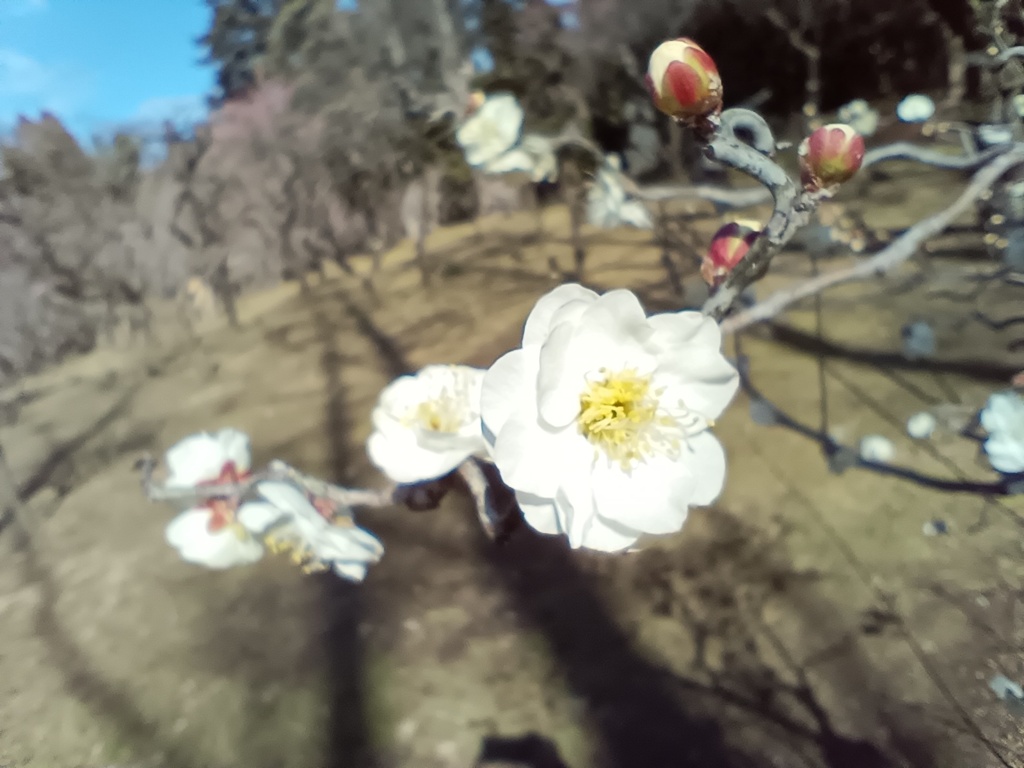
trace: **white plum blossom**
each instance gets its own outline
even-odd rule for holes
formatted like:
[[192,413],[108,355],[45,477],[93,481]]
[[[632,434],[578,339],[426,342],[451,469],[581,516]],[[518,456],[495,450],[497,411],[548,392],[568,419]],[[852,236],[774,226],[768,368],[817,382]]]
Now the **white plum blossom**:
[[493,162],[518,144],[524,120],[524,113],[515,96],[509,93],[489,94],[456,131],[456,140],[463,149],[467,163],[474,167],[483,167]]
[[[176,488],[191,488],[203,483],[230,482],[251,471],[251,450],[249,436],[236,429],[227,428],[214,433],[197,433],[184,438],[166,451],[165,462],[168,472],[166,486]],[[236,477],[221,477],[233,473]]]
[[649,212],[641,201],[628,198],[624,187],[621,161],[617,155],[609,155],[597,173],[594,183],[588,191],[587,200],[587,219],[590,224],[598,227],[609,228],[626,225],[648,230],[654,226]]
[[[263,556],[263,547],[237,519],[238,499],[212,497],[201,504],[186,510],[173,519],[164,532],[166,541],[178,551],[184,561],[216,569],[221,569],[255,562]],[[200,487],[204,485],[236,483],[248,476],[251,469],[250,441],[246,434],[234,429],[224,429],[216,433],[200,433],[186,437],[166,451],[165,461],[168,471],[166,487],[179,489]]]
[[878,463],[888,463],[892,461],[895,456],[895,448],[892,442],[887,438],[881,435],[867,435],[861,439],[859,446],[859,453],[861,458],[866,461]]
[[486,455],[486,445],[482,435],[480,417],[480,401],[484,370],[462,365],[429,365],[415,374],[402,376],[390,383],[381,393],[372,415],[374,430],[367,442],[367,452],[372,462],[396,483],[412,483],[439,478],[451,472],[471,456]]
[[214,569],[224,569],[252,563],[261,559],[265,549],[245,528],[237,524],[230,524],[215,530],[211,530],[211,509],[197,506],[180,514],[166,527],[165,536],[167,543],[177,550],[184,561]]
[[980,424],[990,435],[984,444],[984,449],[993,468],[1002,473],[1013,474],[1024,472],[1024,401],[1018,393],[1013,390],[991,394],[980,416]]
[[548,138],[534,134],[523,135],[520,144],[482,166],[486,172],[498,174],[518,171],[528,173],[532,182],[537,183],[546,181],[552,182],[558,179],[558,165],[553,143]]
[[302,566],[308,572],[331,570],[338,575],[353,581],[363,581],[369,565],[379,562],[384,550],[379,540],[368,532],[356,526],[350,512],[344,510],[330,519],[316,507],[307,494],[291,483],[276,481],[263,481],[256,486],[256,491],[266,500],[247,502],[239,512],[239,520],[249,529],[261,532],[268,547],[274,553],[289,552],[294,562]]
[[907,426],[907,432],[909,436],[915,439],[926,439],[932,435],[937,426],[937,420],[935,416],[927,411],[923,411],[915,414],[908,419]]
[[837,115],[840,122],[849,125],[861,135],[867,137],[873,135],[877,130],[880,116],[878,112],[872,108],[865,99],[855,99],[840,108]]
[[538,301],[525,323],[522,346],[498,359],[485,375],[480,413],[493,460],[504,481],[513,491],[528,523],[542,533],[567,535],[570,545],[609,552],[627,550],[644,534],[668,534],[680,530],[691,506],[711,504],[723,489],[726,465],[724,449],[709,429],[739,389],[739,374],[721,353],[721,331],[716,322],[698,312],[688,311],[646,316],[638,298],[628,290],[616,290],[600,295],[575,283],[556,288]]
[[910,94],[900,101],[896,108],[896,113],[899,120],[908,123],[920,123],[929,120],[935,113],[935,105],[931,98],[922,94]]
[[520,172],[527,173],[534,183],[557,180],[558,171],[557,159],[553,142],[548,137],[532,134],[523,135],[524,112],[515,97],[507,92],[485,96],[477,94],[470,114],[456,131],[456,140],[462,147],[468,164],[493,174]]

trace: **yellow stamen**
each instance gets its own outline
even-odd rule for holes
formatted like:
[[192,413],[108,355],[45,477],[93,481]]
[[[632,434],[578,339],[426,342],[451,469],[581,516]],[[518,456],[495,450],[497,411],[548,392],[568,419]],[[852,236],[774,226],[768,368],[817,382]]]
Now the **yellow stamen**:
[[662,399],[665,390],[652,388],[650,375],[643,375],[634,369],[628,368],[617,372],[601,369],[598,377],[588,382],[580,398],[580,411],[576,419],[580,431],[595,448],[596,455],[604,453],[609,460],[618,464],[627,472],[637,463],[656,455],[676,457],[689,436],[705,429],[710,423],[698,415],[689,411],[680,403],[673,409],[666,409]]

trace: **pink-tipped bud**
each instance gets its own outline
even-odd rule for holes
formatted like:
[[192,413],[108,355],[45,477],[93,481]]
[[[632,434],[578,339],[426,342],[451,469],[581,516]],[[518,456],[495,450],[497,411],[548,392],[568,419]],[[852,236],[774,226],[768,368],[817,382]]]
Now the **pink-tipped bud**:
[[847,124],[827,124],[813,131],[801,144],[798,151],[803,185],[808,190],[832,189],[850,179],[860,169],[865,153],[865,145],[863,137]]
[[466,103],[464,113],[464,117],[468,117],[477,111],[483,104],[486,99],[486,93],[482,91],[478,90],[472,92],[469,96]]
[[724,225],[713,236],[708,251],[703,259],[700,270],[702,277],[709,286],[716,287],[723,282],[732,270],[746,255],[760,234],[759,224],[752,221],[735,221]]
[[651,54],[645,82],[655,105],[662,112],[680,121],[691,122],[719,114],[722,108],[722,82],[715,62],[703,49],[690,39],[681,38],[661,43]]

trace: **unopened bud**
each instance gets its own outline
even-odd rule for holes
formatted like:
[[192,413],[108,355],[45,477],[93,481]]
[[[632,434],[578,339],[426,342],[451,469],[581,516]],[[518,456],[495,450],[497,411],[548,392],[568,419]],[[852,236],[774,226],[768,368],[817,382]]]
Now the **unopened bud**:
[[708,286],[715,287],[722,283],[732,270],[747,254],[760,233],[759,224],[751,221],[735,221],[722,226],[713,236],[708,250],[702,262],[700,272]]
[[645,81],[655,105],[662,112],[680,121],[691,122],[718,115],[721,111],[723,90],[720,76],[715,61],[699,46],[687,37],[664,42],[655,49],[651,55]]
[[472,92],[469,96],[465,104],[464,117],[468,117],[477,111],[482,106],[486,99],[486,93],[482,91],[478,90]]
[[801,179],[805,188],[809,190],[831,189],[850,179],[860,169],[865,153],[864,138],[848,125],[842,124],[829,124],[814,130],[801,144],[798,151],[801,171]]

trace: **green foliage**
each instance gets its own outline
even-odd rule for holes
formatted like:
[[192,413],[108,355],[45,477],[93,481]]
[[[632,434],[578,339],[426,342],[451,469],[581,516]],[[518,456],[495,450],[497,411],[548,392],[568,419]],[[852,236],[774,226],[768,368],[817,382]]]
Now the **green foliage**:
[[334,45],[340,42],[334,29],[335,19],[338,13],[333,0],[282,0],[280,9],[270,27],[267,39],[265,59],[266,73],[270,75],[293,77],[318,65],[324,55],[329,58]]
[[254,82],[261,59],[265,55],[271,26],[282,5],[284,0],[204,0],[212,13],[210,29],[197,42],[208,51],[204,61],[218,65],[217,82],[219,93],[210,99],[213,104],[218,104],[247,90]]

